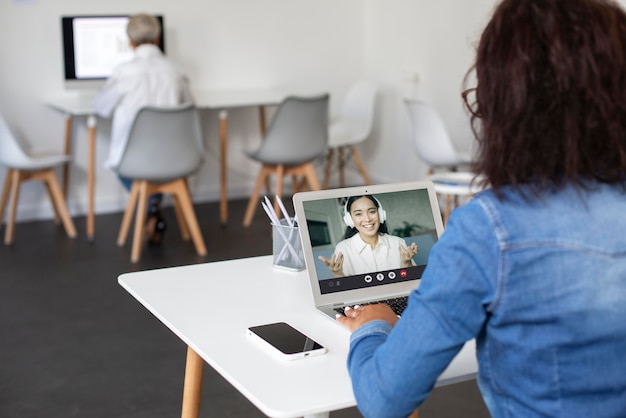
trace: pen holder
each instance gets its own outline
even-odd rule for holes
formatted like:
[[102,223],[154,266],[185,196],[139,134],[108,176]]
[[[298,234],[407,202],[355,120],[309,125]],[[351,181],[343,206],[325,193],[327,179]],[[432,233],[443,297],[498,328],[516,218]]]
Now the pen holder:
[[303,251],[299,234],[298,227],[292,227],[286,224],[286,219],[281,219],[281,225],[272,225],[273,243],[273,267],[293,271],[300,271],[305,269],[305,264]]

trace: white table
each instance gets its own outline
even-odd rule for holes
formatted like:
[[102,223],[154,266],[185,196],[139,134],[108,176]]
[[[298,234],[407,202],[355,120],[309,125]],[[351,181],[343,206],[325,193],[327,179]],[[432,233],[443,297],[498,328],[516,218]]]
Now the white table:
[[[204,361],[210,365],[266,415],[273,417],[291,417],[304,416],[327,417],[330,411],[356,406],[346,365],[349,346],[349,331],[313,307],[306,271],[296,273],[273,269],[271,256],[258,257],[124,274],[118,278],[120,284],[183,341],[188,345],[182,418],[198,417]],[[249,326],[280,321],[288,322],[329,349],[325,355],[290,362],[275,359],[250,341],[245,331]],[[439,379],[438,386],[474,378],[477,371],[474,341],[466,345]]]
[[[207,90],[198,90],[193,92],[197,108],[219,110],[220,170],[220,220],[225,225],[228,221],[227,164],[228,110],[236,108],[253,107],[259,107],[261,135],[265,136],[266,122],[264,107],[279,104],[288,94],[288,90],[272,89],[260,89],[256,90],[231,90],[227,91]],[[86,116],[88,131],[88,200],[87,223],[87,235],[90,240],[95,237],[94,204],[95,178],[95,144],[97,119],[94,112],[93,103],[95,92],[91,94],[75,92],[50,98],[44,101],[46,105],[64,114],[66,118],[65,135],[65,150],[66,154],[71,154],[72,126],[73,118],[79,116]],[[67,196],[69,166],[65,165],[62,182],[64,195]]]

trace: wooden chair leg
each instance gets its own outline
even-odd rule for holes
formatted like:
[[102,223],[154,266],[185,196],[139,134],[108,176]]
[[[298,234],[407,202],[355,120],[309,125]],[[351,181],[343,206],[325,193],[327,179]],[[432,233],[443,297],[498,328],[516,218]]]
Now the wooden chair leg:
[[2,193],[0,201],[0,226],[2,225],[4,218],[5,209],[8,202],[9,194],[11,190],[11,181],[13,169],[8,169],[6,175]]
[[144,180],[139,181],[139,201],[137,207],[135,218],[135,228],[131,254],[131,262],[135,263],[139,261],[143,242],[144,225],[146,220],[147,206],[149,197],[148,190],[148,182]]
[[332,162],[334,154],[334,149],[330,148],[328,152],[326,158],[325,175],[324,173],[323,188],[327,189],[330,183],[330,179],[332,168]]
[[256,212],[259,200],[259,196],[262,188],[266,180],[272,171],[272,167],[263,165],[259,173],[256,184],[251,196],[245,213],[243,222],[243,226],[248,227],[251,223],[254,216]]
[[47,193],[50,199],[53,204],[52,205],[54,217],[54,222],[57,226],[61,224],[61,218],[57,208],[55,204],[54,203],[54,198],[52,192],[48,183],[44,177],[44,183],[46,190]]
[[19,190],[22,174],[19,170],[12,170],[11,177],[11,203],[9,211],[9,217],[7,223],[7,227],[5,233],[5,239],[4,241],[5,245],[11,245],[13,241],[14,233],[15,222],[17,202],[19,198]]
[[67,234],[71,238],[76,238],[76,230],[67,208],[63,194],[55,174],[54,169],[46,170],[44,175],[45,179],[45,182],[51,198],[55,213],[59,216]]
[[407,418],[418,418],[419,416],[418,409],[417,409]]
[[345,162],[344,147],[339,147],[338,151],[338,155],[339,177],[339,187],[341,188],[345,187]]
[[[283,191],[283,186],[285,173],[285,169],[284,165],[280,164],[276,167],[276,196],[282,199]],[[277,199],[275,199],[274,204],[274,210],[276,214],[280,214],[280,208],[279,207]]]
[[299,192],[301,189],[300,185],[300,181],[297,175],[293,174],[291,177],[292,181],[292,185],[293,191],[294,194]]
[[351,149],[352,156],[355,162],[360,173],[364,180],[366,185],[371,185],[372,183],[369,176],[367,172],[364,164],[356,148],[357,147],[352,146]]
[[118,234],[117,245],[122,246],[125,244],[129,230],[130,224],[132,220],[135,210],[137,204],[137,200],[139,195],[139,182],[134,181],[131,186],[129,201],[123,216],[121,225],[120,230]]
[[185,222],[188,227],[198,255],[205,256],[207,252],[205,245],[197,220],[189,192],[186,181],[181,179],[174,184],[174,192],[177,197]]
[[181,209],[181,203],[178,197],[175,193],[173,196],[174,202],[174,207],[175,213],[180,230],[183,241],[189,241],[190,237],[188,226],[183,213]]
[[317,190],[321,190],[320,184],[316,174],[315,169],[313,163],[306,163],[302,169],[310,189],[315,191]]

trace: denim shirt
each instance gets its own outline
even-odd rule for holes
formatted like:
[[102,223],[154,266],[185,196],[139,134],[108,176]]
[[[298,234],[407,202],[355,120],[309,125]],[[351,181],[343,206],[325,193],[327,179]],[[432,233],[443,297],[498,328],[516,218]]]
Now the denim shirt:
[[508,189],[499,201],[491,191],[485,191],[454,211],[441,238],[432,249],[420,286],[411,293],[408,306],[393,330],[384,321],[372,321],[352,333],[348,365],[359,409],[367,417],[406,417],[429,395],[438,377],[466,342],[475,337],[479,367],[478,386],[493,417],[626,417],[626,195],[618,188],[598,184],[588,191],[578,191],[568,188],[528,202]]

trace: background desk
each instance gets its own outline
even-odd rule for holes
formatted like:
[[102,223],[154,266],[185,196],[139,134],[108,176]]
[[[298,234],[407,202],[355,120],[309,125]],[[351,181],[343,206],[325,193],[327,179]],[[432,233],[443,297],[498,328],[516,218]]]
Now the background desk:
[[[243,259],[124,274],[117,279],[121,285],[189,346],[188,351],[182,414],[183,418],[198,417],[203,361],[209,364],[265,414],[272,417],[327,416],[329,411],[350,407],[356,404],[346,366],[346,361],[349,348],[349,331],[313,308],[306,271],[295,273],[273,269],[271,256]],[[328,348],[326,355],[290,362],[276,360],[251,342],[246,334],[248,326],[279,321],[288,322]],[[474,341],[467,344],[439,379],[438,386],[474,378],[477,370]]]
[[[219,110],[220,170],[220,220],[225,225],[228,221],[227,166],[227,154],[228,110],[233,108],[254,107],[259,107],[261,133],[264,137],[266,126],[264,107],[278,104],[289,94],[285,91],[274,90],[217,91],[198,90],[193,92],[197,108]],[[88,135],[88,191],[87,234],[89,239],[93,239],[95,234],[94,208],[95,174],[95,159],[96,127],[97,121],[93,107],[93,98],[95,94],[86,94],[68,94],[48,99],[44,102],[52,108],[61,112],[66,116],[65,136],[65,150],[66,154],[71,154],[72,126],[73,117],[82,116],[87,117]],[[64,195],[67,196],[69,168],[67,164],[64,169],[62,182]]]

